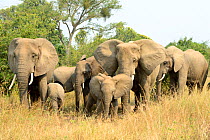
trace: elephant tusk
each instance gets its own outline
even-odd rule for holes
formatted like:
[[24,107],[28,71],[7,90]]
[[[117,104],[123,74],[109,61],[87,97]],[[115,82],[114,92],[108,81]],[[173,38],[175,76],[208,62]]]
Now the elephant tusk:
[[31,73],[30,80],[29,84],[27,85],[31,85],[33,82],[33,73]]
[[9,89],[10,91],[14,83],[16,78],[16,74],[15,74],[12,81],[11,86],[10,84]]
[[83,82],[82,87],[84,90],[84,84]]
[[162,78],[157,81],[162,81],[164,79],[165,75],[164,73],[162,77]]
[[134,79],[134,75],[132,75],[132,82]]

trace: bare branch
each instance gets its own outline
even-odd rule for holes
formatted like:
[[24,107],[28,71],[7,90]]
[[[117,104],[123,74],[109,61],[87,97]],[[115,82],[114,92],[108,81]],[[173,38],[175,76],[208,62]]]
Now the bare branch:
[[63,40],[62,32],[60,26],[60,22],[58,20],[57,24],[58,22],[58,26],[57,29],[59,33],[59,35],[58,36],[62,44],[65,46],[65,44]]
[[66,25],[68,30],[69,36],[71,35],[71,30],[68,24],[64,21],[62,21],[64,25],[65,24]]

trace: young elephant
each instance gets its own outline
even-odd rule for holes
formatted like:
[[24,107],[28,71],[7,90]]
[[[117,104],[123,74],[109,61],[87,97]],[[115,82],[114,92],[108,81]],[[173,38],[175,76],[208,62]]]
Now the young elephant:
[[100,114],[103,110],[104,112],[104,116],[105,118],[108,117],[109,109],[111,101],[112,102],[114,109],[114,116],[117,115],[118,108],[118,104],[117,99],[121,97],[123,97],[123,102],[122,100],[124,110],[127,111],[125,110],[129,111],[129,106],[128,101],[129,97],[129,93],[133,85],[132,78],[128,76],[125,74],[119,74],[113,77],[107,76],[103,74],[99,73],[98,75],[92,78],[89,85],[90,85],[90,94],[89,94],[87,103],[86,108],[87,113],[89,113],[91,112],[91,108],[94,103],[97,103],[97,114]]
[[58,83],[49,83],[48,86],[47,95],[49,99],[50,110],[53,109],[55,111],[64,109],[63,108],[64,98],[65,94],[64,96],[64,90],[62,86]]

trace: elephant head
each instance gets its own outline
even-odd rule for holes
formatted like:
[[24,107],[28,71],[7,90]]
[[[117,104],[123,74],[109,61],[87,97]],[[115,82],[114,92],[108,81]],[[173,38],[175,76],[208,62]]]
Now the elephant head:
[[131,77],[126,75],[127,74],[119,74],[113,77],[107,76],[103,74],[99,74],[99,75],[92,78],[90,82],[90,93],[99,100],[102,100],[104,104],[104,110],[105,116],[108,116],[110,104],[112,100],[113,99],[117,99],[129,93],[132,87],[132,82],[133,84]]
[[135,73],[135,69],[137,66],[142,68],[146,75],[150,75],[155,68],[161,63],[165,60],[165,52],[163,47],[159,44],[153,41],[148,39],[144,39],[130,42],[128,43],[124,43],[121,41],[114,39],[113,40],[109,40],[99,45],[99,46],[94,53],[94,55],[96,59],[103,67],[108,73],[109,75],[113,75],[115,71],[116,73],[117,67],[119,72],[120,73],[124,73],[130,76],[134,75]]
[[77,62],[75,72],[75,85],[76,103],[76,110],[79,111],[79,103],[80,99],[79,97],[82,91],[85,99],[84,100],[84,106],[86,103],[87,94],[89,93],[89,82],[91,77],[97,75],[99,73],[105,73],[104,69],[101,66],[95,59],[94,56],[90,57],[86,59],[86,57],[84,56],[79,60],[81,61]]
[[167,56],[163,63],[161,63],[160,68],[160,70],[158,75],[159,79],[161,77],[163,78],[157,80],[161,81],[164,78],[165,74],[171,71],[175,72],[175,73],[181,69],[183,65],[185,60],[184,59],[184,52],[176,47],[175,46],[171,46],[166,49],[166,54]]
[[33,83],[32,79],[29,83],[30,76],[31,74],[31,79],[34,77],[37,77],[45,74],[54,69],[55,66],[58,62],[58,56],[54,47],[48,40],[41,38],[34,39],[22,38],[16,38],[11,41],[11,42],[8,49],[8,60],[9,66],[12,71],[16,76],[17,73],[17,78],[18,82],[20,99],[21,103],[25,102],[27,104],[26,94],[28,89],[28,84],[29,84]]

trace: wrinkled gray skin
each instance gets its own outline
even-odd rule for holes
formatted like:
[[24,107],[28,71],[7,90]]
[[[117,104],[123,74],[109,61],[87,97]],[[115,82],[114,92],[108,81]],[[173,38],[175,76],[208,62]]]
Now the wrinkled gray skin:
[[157,43],[151,40],[145,39],[134,41],[128,43],[124,43],[121,41],[114,39],[105,42],[99,45],[99,46],[94,53],[94,55],[96,59],[102,66],[109,75],[113,75],[116,71],[118,68],[118,73],[123,73],[128,75],[129,76],[135,75],[135,77],[132,90],[134,91],[136,96],[135,101],[135,109],[133,110],[137,110],[139,106],[140,100],[140,93],[144,104],[145,103],[149,100],[150,91],[155,83],[159,70],[159,66],[165,59],[166,55],[164,49],[164,47]]
[[75,68],[77,67],[72,67],[62,66],[57,68],[56,68],[53,73],[53,81],[54,83],[58,83],[62,85],[65,91],[66,92],[70,92],[74,90],[75,84]]
[[63,87],[58,83],[50,83],[48,84],[47,97],[49,98],[50,110],[51,108],[55,111],[59,110],[59,111],[63,110],[64,98],[65,96]]
[[[28,92],[30,95],[31,103],[36,102],[41,95],[41,100],[43,104],[46,100],[47,88],[47,84],[50,79],[52,76],[53,71],[55,67],[58,62],[58,56],[54,47],[51,42],[45,39],[41,38],[34,39],[22,38],[16,38],[12,40],[8,49],[8,60],[9,66],[13,73],[17,74],[17,78],[19,91],[20,100],[21,104],[26,105],[24,106],[30,107],[30,104],[28,98]],[[34,79],[32,85],[28,86],[31,72],[32,73],[34,74]]]
[[[75,94],[76,100],[75,98],[76,106],[76,111],[78,112],[79,110],[80,94],[83,93],[84,103],[84,107],[86,106],[87,98],[88,98],[88,94],[90,90],[89,88],[89,84],[91,77],[95,76],[100,73],[106,73],[99,63],[95,60],[94,56],[93,56],[86,59],[86,57],[81,58],[81,59],[78,63],[77,61],[75,72]],[[83,86],[84,83],[84,88]]]
[[[204,85],[207,77],[208,71],[208,64],[206,60],[202,54],[200,52],[189,49],[183,52],[183,51],[179,49],[174,46],[171,46],[165,50],[167,55],[166,59],[161,65],[159,74],[157,79],[161,79],[159,78],[164,74],[169,73],[170,77],[170,89],[173,94],[177,91],[178,94],[183,92],[184,90],[185,85],[187,85],[189,89],[190,94],[197,84],[197,86],[198,90],[202,91]],[[158,91],[157,89],[157,95],[160,96],[161,88],[161,82],[157,82]]]
[[92,105],[95,103],[97,103],[97,114],[100,114],[103,110],[104,114],[104,117],[107,118],[108,116],[111,101],[114,108],[113,116],[117,116],[118,108],[118,104],[117,99],[123,96],[124,96],[125,99],[123,103],[124,107],[125,110],[123,112],[129,111],[129,102],[128,104],[129,93],[132,87],[133,83],[133,82],[130,76],[128,76],[125,74],[119,74],[113,77],[107,76],[103,74],[99,74],[91,79],[90,84],[90,94],[89,94],[87,103],[85,111],[86,110],[90,115]]

